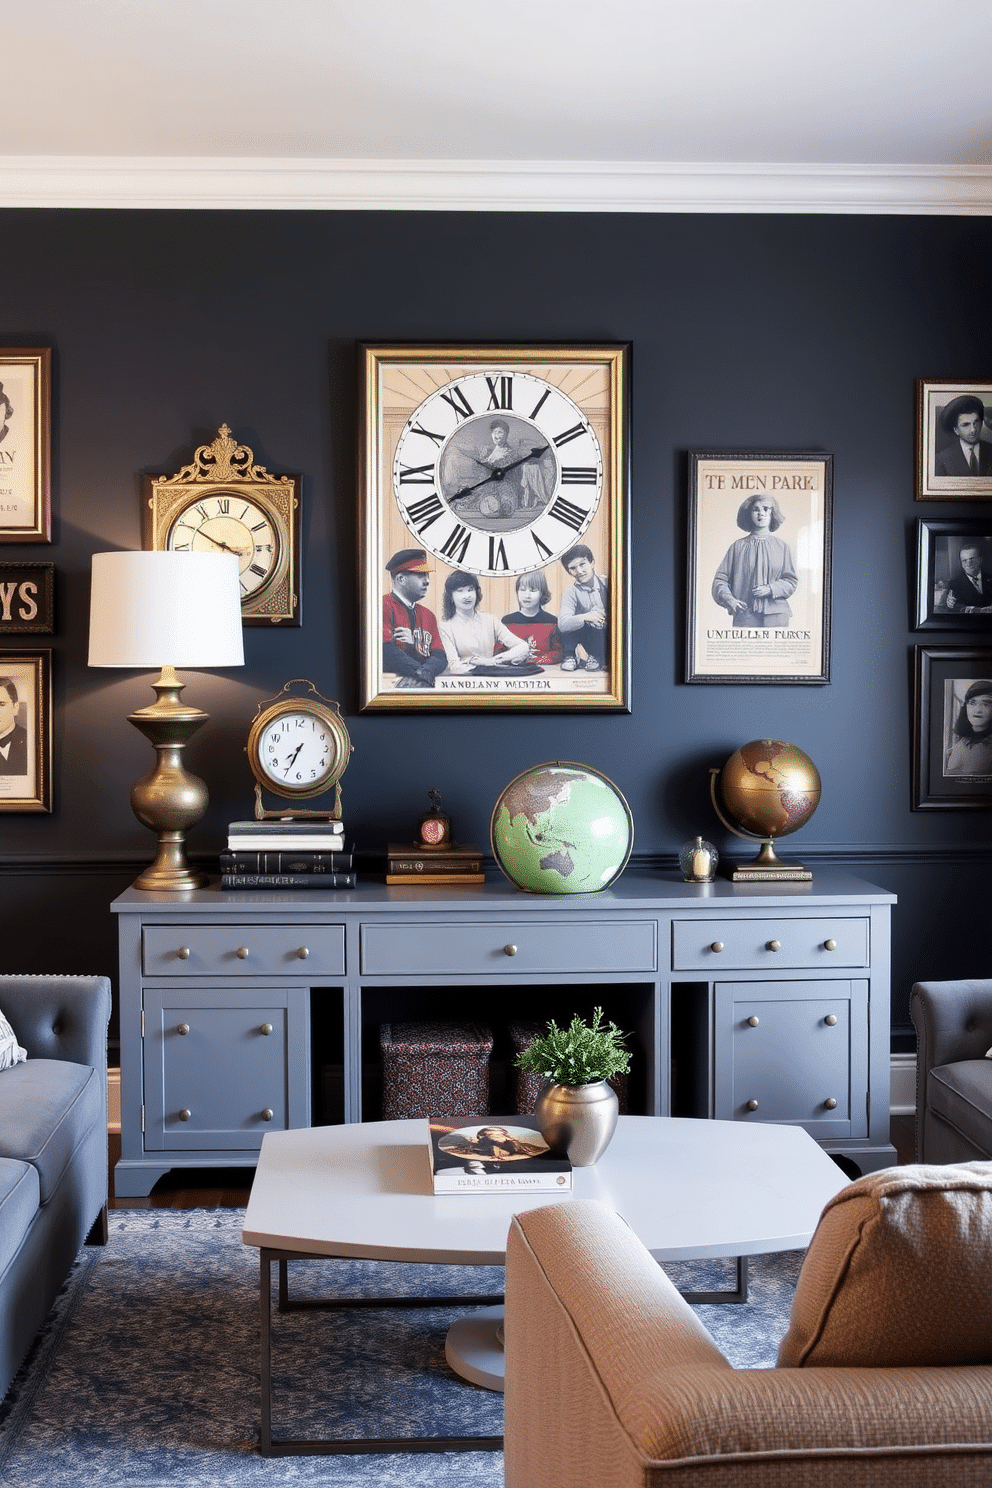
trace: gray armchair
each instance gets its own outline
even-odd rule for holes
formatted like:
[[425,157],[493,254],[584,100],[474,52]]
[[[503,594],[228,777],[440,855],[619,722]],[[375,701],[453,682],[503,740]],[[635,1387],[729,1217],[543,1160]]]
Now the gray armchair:
[[917,1161],[924,1163],[952,1163],[992,1159],[992,1060],[984,1057],[992,1045],[992,980],[969,980],[917,983],[912,990],[910,1008],[918,1039],[916,1098]]

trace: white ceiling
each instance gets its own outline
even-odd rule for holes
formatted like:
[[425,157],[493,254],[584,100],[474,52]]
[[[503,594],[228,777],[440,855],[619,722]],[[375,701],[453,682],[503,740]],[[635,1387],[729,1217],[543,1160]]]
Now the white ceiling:
[[4,9],[0,58],[0,201],[39,200],[46,182],[71,204],[87,189],[123,197],[136,182],[171,205],[185,173],[189,197],[227,172],[232,188],[271,194],[287,206],[286,179],[306,198],[347,185],[361,197],[370,182],[469,195],[488,179],[488,199],[463,204],[542,205],[541,193],[563,183],[581,201],[623,186],[649,210],[662,182],[692,194],[701,180],[750,179],[773,210],[775,190],[827,190],[853,181],[863,197],[876,181],[901,183],[897,192],[958,196],[957,210],[988,210],[992,175],[992,77],[988,41],[991,0],[634,0],[503,0],[495,8],[472,0],[9,0]]

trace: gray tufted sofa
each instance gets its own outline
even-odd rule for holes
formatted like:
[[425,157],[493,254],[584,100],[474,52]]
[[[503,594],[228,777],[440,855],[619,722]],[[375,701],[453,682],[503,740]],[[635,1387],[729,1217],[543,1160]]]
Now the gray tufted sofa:
[[110,983],[105,977],[53,976],[0,976],[0,1005],[29,1059],[0,1072],[0,1399],[6,1392],[87,1235],[102,1243],[107,1235],[107,1029],[111,1005]]
[[985,979],[917,983],[912,989],[910,1009],[918,1037],[916,1115],[917,1160],[926,1163],[948,1163],[992,1159],[992,1060],[983,1057],[992,1046],[992,981]]

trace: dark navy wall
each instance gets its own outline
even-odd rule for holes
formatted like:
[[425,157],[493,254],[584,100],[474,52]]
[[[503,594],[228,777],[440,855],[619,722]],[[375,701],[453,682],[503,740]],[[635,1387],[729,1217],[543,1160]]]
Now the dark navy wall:
[[[356,750],[343,784],[346,822],[361,846],[409,833],[432,785],[440,788],[461,838],[486,841],[489,813],[501,786],[526,765],[563,754],[602,768],[620,784],[635,814],[637,852],[670,871],[678,844],[699,830],[724,845],[707,798],[708,767],[753,736],[784,736],[812,753],[824,779],[821,808],[792,846],[814,861],[839,861],[899,894],[893,1002],[896,1047],[909,1046],[907,997],[915,977],[988,973],[989,815],[910,811],[911,646],[912,567],[916,518],[976,514],[976,506],[913,502],[914,379],[988,376],[990,221],[979,218],[108,211],[0,212],[0,345],[45,344],[54,348],[54,545],[0,549],[0,560],[51,559],[57,564],[55,812],[49,817],[0,815],[0,893],[8,969],[113,970],[113,926],[104,906],[149,854],[151,839],[129,813],[129,783],[150,766],[150,750],[124,716],[152,698],[144,675],[88,671],[85,662],[90,553],[141,544],[141,472],[175,471],[225,420],[270,471],[303,472],[303,628],[247,631],[244,671],[189,675],[187,696],[212,714],[187,756],[212,790],[210,814],[190,838],[193,853],[216,854],[228,819],[250,813],[251,779],[241,747],[257,702],[299,675],[342,704]],[[628,715],[357,715],[356,342],[361,340],[628,341],[632,344],[632,712]],[[686,455],[691,448],[820,449],[835,453],[833,684],[827,687],[727,687],[682,685]]]

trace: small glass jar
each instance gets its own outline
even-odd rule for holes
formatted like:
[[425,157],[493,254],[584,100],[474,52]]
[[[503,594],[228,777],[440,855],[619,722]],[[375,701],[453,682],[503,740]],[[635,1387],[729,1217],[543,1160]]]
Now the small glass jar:
[[715,847],[699,835],[682,847],[679,853],[679,861],[684,881],[701,883],[713,881],[718,863],[719,856]]

